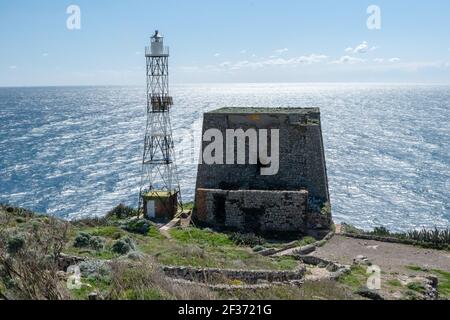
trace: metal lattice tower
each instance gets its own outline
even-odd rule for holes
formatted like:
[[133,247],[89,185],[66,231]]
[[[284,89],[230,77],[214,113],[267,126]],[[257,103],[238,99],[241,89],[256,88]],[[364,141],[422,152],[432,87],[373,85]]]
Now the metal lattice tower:
[[172,98],[169,94],[169,72],[168,68],[169,48],[164,46],[163,42],[163,38],[157,30],[151,38],[151,47],[146,47],[147,83],[147,119],[142,166],[141,186],[139,200],[139,209],[142,209],[143,203],[143,195],[162,192],[168,192],[176,195],[179,206],[182,208],[180,188],[175,160],[175,156],[170,117],[170,109],[173,104]]

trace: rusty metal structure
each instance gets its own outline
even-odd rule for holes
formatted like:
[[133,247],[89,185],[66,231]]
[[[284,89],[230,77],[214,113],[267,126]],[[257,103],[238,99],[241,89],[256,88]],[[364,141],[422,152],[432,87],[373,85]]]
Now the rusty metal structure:
[[[174,206],[182,207],[179,180],[178,180],[170,116],[170,110],[173,104],[173,100],[169,93],[169,48],[164,46],[163,36],[157,30],[151,38],[151,45],[145,49],[147,84],[147,118],[142,165],[141,185],[139,197],[139,209],[144,211],[145,216],[149,218],[156,218],[155,202],[161,208],[161,203],[166,206],[165,210],[169,218],[178,210]],[[160,193],[167,196],[159,197]],[[158,209],[160,217],[161,209]],[[169,202],[164,199],[171,199]]]

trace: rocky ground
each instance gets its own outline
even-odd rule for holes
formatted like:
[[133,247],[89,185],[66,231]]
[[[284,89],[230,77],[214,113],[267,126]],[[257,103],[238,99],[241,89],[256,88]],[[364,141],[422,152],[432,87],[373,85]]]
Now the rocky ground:
[[[162,235],[158,229],[159,225],[137,218],[133,209],[120,206],[111,211],[105,218],[68,222],[36,214],[26,210],[0,205],[0,299],[318,299],[448,299],[450,295],[450,270],[449,251],[433,250],[393,243],[358,239],[331,234],[324,240],[320,241],[307,237],[288,243],[263,239],[254,235],[223,233],[188,226],[165,228]],[[374,266],[380,267],[380,290],[372,290],[366,287],[373,274],[367,271]]]
[[361,273],[370,266],[380,267],[381,285],[380,295],[387,299],[402,299],[414,297],[418,293],[424,293],[429,285],[436,285],[440,294],[441,298],[450,298],[450,251],[435,250],[400,244],[351,238],[336,234],[331,240],[310,255],[348,265],[358,265]]
[[450,251],[435,250],[405,245],[401,244],[351,238],[339,235],[335,235],[327,244],[317,249],[313,254],[315,256],[338,262],[344,264],[352,264],[354,258],[360,255],[367,257],[370,262],[380,267],[383,272],[395,273],[396,272],[406,272],[409,274],[414,273],[406,266],[420,266],[425,269],[450,270]]

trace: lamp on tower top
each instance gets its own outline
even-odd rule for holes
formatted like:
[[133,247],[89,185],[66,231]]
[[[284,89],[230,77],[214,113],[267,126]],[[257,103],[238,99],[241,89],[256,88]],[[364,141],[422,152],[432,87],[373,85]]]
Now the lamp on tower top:
[[164,46],[164,37],[160,34],[158,30],[156,30],[154,35],[151,38],[151,48],[150,55],[153,56],[168,56],[168,48]]

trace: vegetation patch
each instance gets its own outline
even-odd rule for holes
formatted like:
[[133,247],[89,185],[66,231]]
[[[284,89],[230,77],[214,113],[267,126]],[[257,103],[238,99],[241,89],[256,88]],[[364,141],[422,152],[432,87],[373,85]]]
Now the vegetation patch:
[[332,281],[325,280],[323,281],[305,282],[301,287],[280,285],[269,287],[270,288],[247,290],[241,289],[230,291],[221,291],[219,294],[220,299],[245,300],[325,300],[352,300],[360,298],[352,293],[349,289],[344,286]]
[[259,245],[263,245],[265,243],[265,239],[253,233],[235,233],[231,234],[230,239],[236,244],[242,246],[247,246],[254,247]]
[[135,245],[133,241],[133,240],[128,237],[125,237],[116,241],[115,241],[111,248],[112,252],[122,255],[129,253],[130,251],[135,249]]
[[185,228],[187,229],[172,229],[169,234],[176,240],[180,243],[191,244],[202,244],[210,246],[228,246],[234,244],[228,235],[220,233],[215,232],[209,229]]
[[341,277],[338,281],[354,290],[357,290],[361,288],[366,286],[369,275],[367,274],[366,269],[361,266],[352,266],[351,268],[351,272]]
[[401,282],[397,279],[391,279],[387,281],[387,284],[393,287],[401,287],[403,286]]
[[433,230],[424,229],[420,230],[414,230],[402,233],[397,233],[389,231],[386,227],[376,227],[372,232],[366,232],[350,225],[344,224],[343,227],[344,232],[357,235],[367,235],[382,238],[389,238],[398,240],[401,243],[417,245],[422,247],[443,250],[450,250],[450,229],[445,229],[441,230],[436,228]]
[[438,289],[439,295],[441,298],[450,299],[450,272],[439,270],[432,270],[433,274],[438,277],[439,282],[438,283]]

